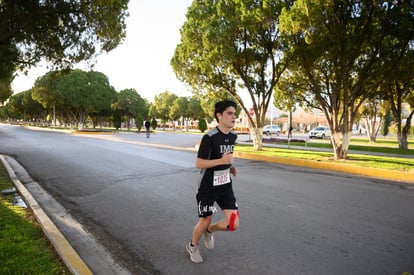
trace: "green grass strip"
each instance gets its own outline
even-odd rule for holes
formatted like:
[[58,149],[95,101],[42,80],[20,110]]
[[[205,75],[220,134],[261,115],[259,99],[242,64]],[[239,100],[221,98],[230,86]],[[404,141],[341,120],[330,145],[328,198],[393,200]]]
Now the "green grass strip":
[[[70,274],[65,265],[57,255],[53,247],[43,233],[43,232],[34,219],[29,210],[21,207],[11,205],[12,195],[5,196],[0,194],[0,274]],[[4,167],[0,164],[0,191],[14,187],[12,183],[9,179]]]
[[250,153],[267,156],[273,156],[297,159],[312,160],[322,162],[334,162],[352,165],[359,167],[366,167],[411,172],[414,167],[414,158],[401,158],[382,156],[375,156],[367,154],[348,154],[348,160],[333,160],[334,155],[333,152],[327,152],[281,148],[269,147],[263,146],[262,151],[255,151],[251,145],[242,145],[237,145],[235,150],[239,152]]

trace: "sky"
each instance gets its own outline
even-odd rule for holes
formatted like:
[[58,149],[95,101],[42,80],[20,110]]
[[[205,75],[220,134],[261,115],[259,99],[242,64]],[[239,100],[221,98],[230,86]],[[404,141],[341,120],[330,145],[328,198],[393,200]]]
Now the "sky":
[[[133,88],[143,97],[153,102],[154,96],[166,91],[170,92],[179,96],[188,96],[192,94],[176,77],[169,62],[173,56],[175,48],[180,41],[180,28],[186,20],[187,9],[191,4],[192,0],[130,0],[128,8],[130,15],[126,20],[127,28],[127,35],[125,40],[115,49],[108,53],[104,53],[99,56],[93,70],[104,73],[109,79],[110,84],[118,91],[124,89]],[[20,72],[11,85],[15,93],[21,92],[30,89],[37,78],[43,75],[48,71],[45,65],[40,64],[25,75]]]

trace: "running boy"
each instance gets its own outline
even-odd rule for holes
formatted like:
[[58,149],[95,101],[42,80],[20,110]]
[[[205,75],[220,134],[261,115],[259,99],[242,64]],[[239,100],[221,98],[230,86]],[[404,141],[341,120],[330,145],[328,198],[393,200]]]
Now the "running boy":
[[[232,180],[230,174],[236,176],[238,172],[237,168],[232,167],[233,159],[232,154],[237,135],[230,130],[234,127],[236,116],[236,105],[234,101],[227,100],[216,103],[214,113],[218,126],[205,134],[202,139],[199,148],[195,165],[201,170],[201,179],[199,185],[198,192],[196,196],[199,219],[193,230],[192,239],[186,246],[188,252],[191,260],[196,263],[201,263],[203,259],[199,252],[198,242],[204,234],[204,246],[208,249],[214,249],[214,239],[213,232],[218,231],[235,231],[239,226],[239,215],[237,203],[232,188]],[[211,225],[213,211],[217,211],[214,205],[215,201],[223,211],[225,218]]]

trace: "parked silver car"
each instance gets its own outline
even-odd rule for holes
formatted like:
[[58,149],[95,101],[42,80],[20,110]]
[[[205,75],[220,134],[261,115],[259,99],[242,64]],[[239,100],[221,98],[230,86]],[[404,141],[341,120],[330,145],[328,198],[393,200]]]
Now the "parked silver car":
[[326,137],[330,137],[330,131],[329,127],[323,126],[319,126],[313,129],[309,132],[309,137],[310,139],[315,138],[319,138],[324,139]]
[[275,134],[278,136],[279,136],[281,132],[281,128],[277,125],[268,125],[264,126],[263,130],[263,134],[264,134],[268,135]]

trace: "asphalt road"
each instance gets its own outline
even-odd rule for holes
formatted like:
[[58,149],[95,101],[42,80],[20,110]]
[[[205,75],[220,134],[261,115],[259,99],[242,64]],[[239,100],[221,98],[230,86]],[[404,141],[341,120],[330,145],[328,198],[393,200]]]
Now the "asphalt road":
[[[409,185],[311,169],[238,159],[239,176],[234,179],[234,187],[241,213],[241,227],[235,233],[221,232],[216,234],[216,248],[212,251],[202,250],[205,262],[198,265],[190,262],[184,246],[191,236],[192,228],[197,219],[195,197],[198,172],[194,167],[195,153],[193,148],[200,135],[156,133],[146,140],[145,134],[82,135],[37,131],[0,124],[0,154],[13,156],[44,189],[55,198],[101,242],[132,273],[167,274],[392,274],[414,271],[414,190]],[[73,246],[87,262],[90,255],[82,251],[82,244],[75,241]],[[100,274],[99,269],[89,262],[94,273]],[[221,218],[221,214],[216,214],[215,219]]]

